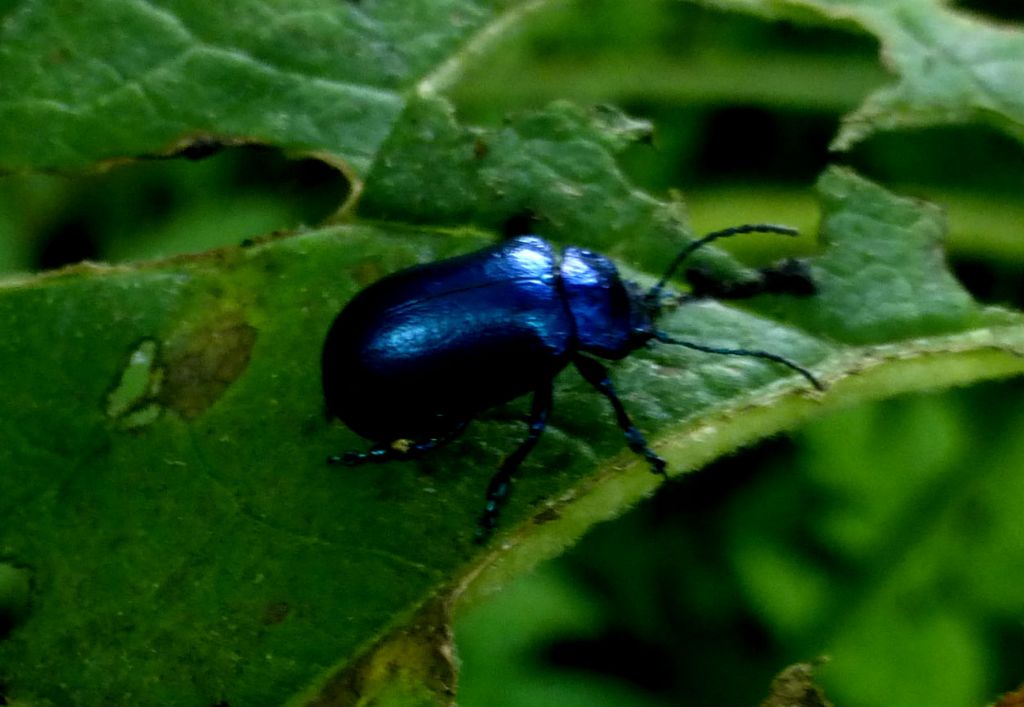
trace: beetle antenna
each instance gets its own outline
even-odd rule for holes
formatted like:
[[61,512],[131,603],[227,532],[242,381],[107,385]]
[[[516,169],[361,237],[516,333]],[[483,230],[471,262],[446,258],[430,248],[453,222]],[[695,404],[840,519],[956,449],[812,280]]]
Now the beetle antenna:
[[772,233],[793,236],[799,235],[797,229],[791,227],[773,224],[746,224],[712,232],[690,243],[676,256],[663,276],[648,292],[646,296],[648,300],[657,300],[662,290],[672,275],[691,254],[708,243],[722,238],[751,233]]
[[805,378],[819,391],[825,392],[825,387],[815,375],[802,366],[780,355],[764,351],[739,348],[728,348],[712,347],[674,338],[662,331],[656,331],[654,337],[657,341],[668,344],[678,345],[702,352],[714,354],[752,357],[772,361],[786,366],[800,374]]

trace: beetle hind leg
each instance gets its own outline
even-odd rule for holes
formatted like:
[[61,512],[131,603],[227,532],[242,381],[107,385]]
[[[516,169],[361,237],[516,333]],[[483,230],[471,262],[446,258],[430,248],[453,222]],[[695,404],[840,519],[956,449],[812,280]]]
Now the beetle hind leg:
[[629,417],[611,382],[607,369],[599,362],[585,356],[576,356],[573,360],[574,365],[587,382],[608,399],[614,409],[619,427],[625,434],[629,448],[637,454],[644,457],[650,466],[652,472],[664,476],[667,463],[651,449],[643,435]]
[[454,440],[463,432],[467,425],[468,421],[460,421],[444,434],[415,440],[398,440],[376,444],[366,452],[350,451],[340,455],[332,455],[327,458],[328,464],[336,465],[357,466],[366,463],[381,463],[398,460],[408,460],[415,459]]
[[499,514],[506,501],[509,494],[512,477],[538,441],[546,426],[552,407],[552,379],[548,379],[536,390],[532,400],[528,434],[526,439],[504,460],[498,470],[491,479],[488,486],[484,512],[480,519],[476,539],[477,544],[483,542],[495,528]]

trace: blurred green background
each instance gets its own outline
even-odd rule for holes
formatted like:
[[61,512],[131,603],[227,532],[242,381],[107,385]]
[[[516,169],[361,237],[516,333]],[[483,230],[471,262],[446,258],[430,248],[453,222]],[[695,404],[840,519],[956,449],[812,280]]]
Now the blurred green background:
[[[1024,474],[1024,408],[1021,383],[1009,383],[883,402],[824,417],[790,438],[776,439],[673,483],[621,520],[595,528],[578,547],[462,616],[455,629],[463,667],[459,702],[465,707],[572,705],[753,705],[765,696],[771,677],[786,665],[826,654],[833,658],[818,674],[838,705],[981,705],[1024,680]],[[497,126],[505,114],[565,97],[581,104],[613,103],[656,124],[654,143],[632,147],[623,160],[634,182],[656,194],[680,190],[698,232],[755,220],[795,224],[806,235],[793,243],[737,238],[728,245],[751,263],[813,250],[817,213],[811,186],[827,163],[846,163],[889,188],[941,203],[950,218],[949,254],[957,273],[979,300],[1024,306],[1024,152],[1019,143],[981,126],[942,128],[877,136],[842,155],[827,152],[840,118],[889,78],[879,64],[877,41],[852,32],[766,22],[680,2],[580,0],[543,11],[475,66],[452,94],[463,121]],[[90,176],[0,177],[0,273],[26,272],[88,259],[117,262],[199,251],[329,218],[349,188],[342,177],[321,163],[259,148],[234,148],[210,155],[129,164]],[[961,9],[1024,24],[1021,2],[958,2]]]

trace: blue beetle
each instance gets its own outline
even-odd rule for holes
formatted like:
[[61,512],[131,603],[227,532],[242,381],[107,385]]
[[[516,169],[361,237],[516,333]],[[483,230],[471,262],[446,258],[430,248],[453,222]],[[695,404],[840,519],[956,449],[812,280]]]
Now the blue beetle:
[[[573,245],[559,251],[538,236],[520,236],[469,254],[396,272],[360,291],[336,317],[325,340],[322,355],[322,383],[328,413],[376,444],[368,451],[329,457],[328,462],[348,465],[414,458],[454,438],[481,412],[533,392],[527,437],[502,463],[489,483],[478,538],[485,537],[495,526],[514,473],[539,440],[551,412],[553,379],[571,363],[611,404],[631,450],[644,457],[654,472],[664,474],[666,462],[651,450],[641,432],[632,423],[611,382],[606,367],[593,357],[618,361],[654,340],[710,353],[756,357],[780,363],[800,373],[820,390],[822,385],[807,369],[778,355],[758,350],[717,348],[674,338],[656,328],[655,321],[668,300],[678,302],[681,298],[662,294],[669,278],[692,252],[713,240],[742,233],[763,232],[796,235],[792,228],[758,223],[721,230],[692,242],[678,254],[660,281],[648,290],[621,278],[615,265],[605,256]],[[685,299],[704,297],[741,298],[764,292],[811,294],[815,286],[800,262],[791,260],[759,271],[757,280],[722,284],[696,270],[692,277],[699,283]]]

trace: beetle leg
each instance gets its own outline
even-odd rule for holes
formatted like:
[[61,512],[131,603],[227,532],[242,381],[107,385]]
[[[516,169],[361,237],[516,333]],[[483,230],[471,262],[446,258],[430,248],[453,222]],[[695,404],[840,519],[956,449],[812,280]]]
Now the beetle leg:
[[341,464],[347,466],[356,466],[365,463],[381,463],[396,460],[407,460],[414,459],[453,440],[461,434],[467,425],[467,421],[460,421],[449,431],[442,435],[401,443],[403,440],[376,444],[366,452],[347,452],[342,455],[329,456],[327,460],[329,464]]
[[575,356],[572,361],[584,379],[609,400],[616,414],[618,425],[624,432],[630,449],[645,458],[649,464],[652,472],[665,476],[666,462],[650,449],[643,435],[630,419],[610,380],[607,369],[596,360],[582,356]]
[[529,453],[537,443],[546,426],[552,406],[552,379],[548,378],[535,390],[532,401],[527,438],[509,455],[504,460],[498,470],[491,479],[487,488],[485,508],[479,523],[479,528],[476,538],[477,542],[482,542],[495,527],[501,509],[508,497],[512,477]]
[[739,356],[758,358],[781,364],[795,371],[803,376],[819,391],[825,391],[825,387],[814,374],[802,366],[780,355],[765,351],[740,348],[729,348],[713,347],[675,338],[662,331],[655,331],[654,338],[659,342],[676,345],[711,354]]

